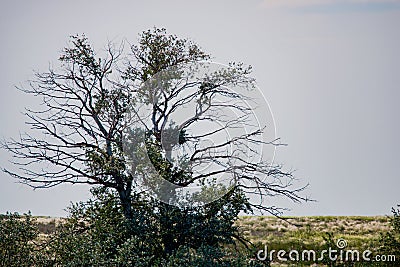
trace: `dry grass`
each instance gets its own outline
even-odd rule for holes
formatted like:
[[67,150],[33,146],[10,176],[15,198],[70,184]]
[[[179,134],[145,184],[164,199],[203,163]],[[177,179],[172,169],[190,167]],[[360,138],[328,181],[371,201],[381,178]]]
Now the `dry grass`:
[[274,247],[276,249],[293,249],[310,248],[319,249],[325,242],[330,232],[335,239],[342,238],[348,242],[349,248],[360,249],[373,248],[376,244],[381,234],[389,230],[389,218],[382,216],[369,217],[359,216],[320,216],[298,217],[285,217],[284,220],[275,217],[265,216],[243,216],[238,220],[237,224],[243,232],[246,237],[254,244],[262,246],[266,245]]
[[53,233],[56,231],[56,227],[62,223],[65,219],[64,218],[60,218],[47,216],[36,216],[35,218],[34,216],[39,232],[39,238],[42,239],[46,238],[48,235]]

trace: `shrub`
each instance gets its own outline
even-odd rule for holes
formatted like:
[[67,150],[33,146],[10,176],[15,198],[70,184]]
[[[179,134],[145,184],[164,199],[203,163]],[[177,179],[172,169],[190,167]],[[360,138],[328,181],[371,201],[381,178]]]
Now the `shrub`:
[[4,215],[0,215],[0,266],[32,266],[35,261],[35,249],[33,241],[38,237],[38,231],[35,223],[32,218],[30,213],[22,215],[22,216],[17,213],[7,213]]
[[[392,212],[393,216],[391,218],[390,223],[391,229],[387,232],[383,234],[381,234],[380,240],[381,248],[380,246],[380,251],[381,255],[394,255],[396,259],[397,264],[400,260],[400,208],[399,210],[400,205],[399,204],[397,209],[393,208],[392,207]],[[387,263],[387,266],[399,266],[395,263]]]
[[[75,204],[70,209],[70,216],[65,223],[59,225],[49,244],[49,252],[54,264],[58,266],[158,266],[166,267],[175,266],[247,266],[250,251],[236,251],[225,238],[218,236],[224,234],[221,230],[224,225],[224,221],[218,222],[196,221],[196,218],[183,213],[173,212],[169,218],[172,228],[166,230],[152,210],[140,209],[134,210],[134,223],[129,223],[124,217],[121,207],[114,195],[103,192],[96,195],[96,200]],[[165,235],[171,236],[180,240],[171,252],[166,255],[163,240]],[[184,224],[180,226],[176,224],[179,220],[183,222],[192,219],[189,225]],[[217,242],[208,244],[208,239]],[[188,236],[181,240],[183,234]],[[179,231],[172,227],[178,227]],[[230,230],[226,226],[225,231]]]

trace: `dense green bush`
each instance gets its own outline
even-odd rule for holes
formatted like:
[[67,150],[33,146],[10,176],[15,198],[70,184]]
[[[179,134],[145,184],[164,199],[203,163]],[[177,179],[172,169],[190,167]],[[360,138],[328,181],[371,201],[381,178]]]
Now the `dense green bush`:
[[[95,200],[75,204],[70,209],[70,216],[65,223],[60,225],[49,243],[49,253],[53,260],[53,264],[61,266],[81,266],[85,265],[94,266],[246,266],[247,253],[240,253],[226,245],[235,243],[230,237],[233,232],[237,230],[233,225],[237,213],[233,215],[228,213],[220,216],[211,216],[209,221],[198,213],[191,213],[187,211],[179,211],[173,206],[164,207],[170,209],[167,218],[165,210],[160,219],[159,214],[160,210],[144,207],[134,209],[135,219],[133,223],[129,223],[123,216],[122,208],[118,203],[118,198],[112,194],[103,191],[95,192],[96,196]],[[172,250],[166,253],[165,237],[172,237],[175,241]]]
[[399,204],[397,209],[393,208],[392,207],[392,212],[393,215],[390,222],[391,230],[381,235],[380,242],[381,245],[380,250],[381,255],[394,255],[396,258],[396,263],[391,264],[391,263],[386,264],[389,266],[398,266],[398,265],[400,261],[400,208],[399,210],[400,205]]
[[7,213],[4,215],[0,215],[0,266],[32,266],[36,257],[35,246],[33,242],[38,236],[38,230],[32,218],[30,213],[24,215],[20,215],[17,213]]

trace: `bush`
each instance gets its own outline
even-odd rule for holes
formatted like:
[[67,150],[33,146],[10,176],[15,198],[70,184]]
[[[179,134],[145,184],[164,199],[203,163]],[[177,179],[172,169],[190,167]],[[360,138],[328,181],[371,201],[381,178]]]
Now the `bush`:
[[[383,255],[395,255],[397,264],[400,260],[400,208],[399,210],[400,205],[399,204],[397,209],[393,208],[392,209],[392,213],[393,215],[390,222],[391,228],[387,233],[381,234],[380,243],[381,245],[380,250],[380,254]],[[395,263],[387,263],[387,266],[399,266]]]
[[38,236],[38,230],[35,223],[32,218],[30,213],[22,215],[22,216],[17,213],[7,213],[4,215],[0,215],[0,266],[32,266],[34,263],[37,256],[33,242]]
[[[174,266],[246,266],[247,252],[239,252],[227,246],[228,242],[223,238],[217,238],[215,234],[222,234],[216,222],[210,223],[202,219],[203,227],[199,227],[200,221],[191,220],[191,225],[187,225],[181,229],[176,224],[179,220],[183,222],[196,217],[173,212],[169,218],[172,227],[179,228],[180,232],[176,229],[167,229],[163,227],[160,221],[154,214],[154,210],[136,209],[134,223],[130,223],[124,218],[122,209],[114,195],[103,193],[96,195],[95,200],[75,204],[70,209],[70,216],[65,223],[58,226],[56,232],[49,243],[49,251],[55,265],[60,266],[159,266],[167,267]],[[165,254],[165,245],[162,240],[167,235],[180,239],[185,232],[187,237],[177,244],[171,253]],[[212,245],[206,244],[209,238],[217,241]]]

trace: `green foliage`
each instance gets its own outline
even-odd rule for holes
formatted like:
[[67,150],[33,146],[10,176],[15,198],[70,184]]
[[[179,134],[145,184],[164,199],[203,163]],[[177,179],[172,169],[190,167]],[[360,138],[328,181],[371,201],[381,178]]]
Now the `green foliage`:
[[33,220],[30,213],[26,214],[22,216],[17,213],[7,213],[4,215],[0,215],[0,266],[31,266],[36,258],[33,241],[38,237],[38,231],[34,221]]
[[[381,234],[380,242],[381,246],[380,249],[380,253],[384,255],[393,255],[397,258],[396,259],[397,264],[400,260],[400,208],[399,210],[400,205],[399,204],[397,209],[393,208],[392,207],[392,212],[393,216],[391,218],[390,223],[391,229],[387,232],[383,234]],[[389,262],[387,266],[397,266],[395,265],[390,265]]]
[[[117,203],[117,199],[112,195],[101,191],[95,192],[96,198],[87,202],[78,203],[69,208],[70,216],[65,223],[59,226],[55,235],[49,244],[51,254],[54,258],[54,263],[60,266],[81,266],[85,265],[96,266],[114,266],[120,260],[126,260],[123,253],[127,245],[130,244],[132,248],[136,248],[129,253],[133,253],[144,246],[134,240],[128,235],[129,229],[120,207]],[[144,227],[141,231],[146,232]],[[136,256],[143,256],[138,253]],[[145,242],[149,241],[144,238]],[[143,225],[135,225],[139,227]]]
[[189,40],[179,38],[175,35],[167,34],[166,29],[153,28],[142,33],[138,45],[132,45],[132,52],[136,55],[142,67],[139,69],[133,66],[130,67],[126,72],[124,77],[133,80],[138,79],[146,81],[153,75],[164,69],[178,64],[191,62],[201,60],[205,60],[210,58],[210,56],[203,52],[197,44]]
[[[84,265],[97,266],[244,266],[248,255],[236,252],[226,247],[225,244],[234,244],[233,235],[237,233],[237,228],[233,225],[237,217],[240,207],[236,207],[236,212],[229,211],[223,199],[218,206],[208,206],[201,210],[186,209],[182,210],[174,206],[158,203],[151,208],[144,206],[136,206],[133,213],[135,218],[133,223],[125,219],[117,198],[112,194],[103,190],[94,191],[95,199],[88,202],[75,204],[70,209],[70,216],[64,224],[60,225],[49,243],[49,255],[54,259],[53,263],[59,266],[80,266]],[[223,206],[228,212],[220,212]]]

